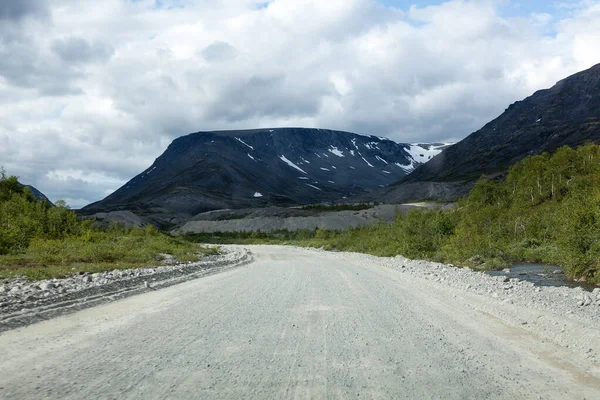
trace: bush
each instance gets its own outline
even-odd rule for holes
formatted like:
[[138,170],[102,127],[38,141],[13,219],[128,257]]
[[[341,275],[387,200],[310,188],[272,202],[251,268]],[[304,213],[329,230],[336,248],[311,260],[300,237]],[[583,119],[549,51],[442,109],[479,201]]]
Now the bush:
[[64,202],[58,201],[54,207],[46,201],[37,201],[28,189],[20,185],[17,178],[7,176],[4,170],[0,170],[0,276],[24,275],[32,279],[42,279],[52,277],[60,277],[79,271],[97,272],[106,270],[156,264],[158,255],[164,253],[171,254],[181,261],[197,260],[200,254],[216,253],[216,250],[203,248],[179,238],[174,238],[160,233],[156,227],[149,225],[143,228],[127,229],[113,222],[106,231],[94,228],[91,220],[80,221]]
[[[403,217],[399,214],[393,224],[379,223],[371,226],[348,229],[339,232],[319,230],[307,233],[295,233],[263,234],[254,240],[264,242],[293,241],[297,244],[368,253],[383,256],[403,255],[410,258],[422,258],[483,268],[501,268],[515,261],[530,261],[561,265],[568,276],[574,279],[584,279],[591,282],[600,282],[600,146],[590,144],[574,150],[567,147],[560,148],[553,155],[545,154],[528,157],[510,168],[505,179],[493,181],[483,176],[467,196],[452,210],[413,210]],[[239,236],[226,239],[231,241],[240,240]]]

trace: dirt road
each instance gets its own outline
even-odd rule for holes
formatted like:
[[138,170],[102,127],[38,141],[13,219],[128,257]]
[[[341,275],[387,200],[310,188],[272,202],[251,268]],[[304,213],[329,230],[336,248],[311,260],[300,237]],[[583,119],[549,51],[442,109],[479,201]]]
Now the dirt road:
[[[0,334],[0,399],[234,399],[320,398],[495,399],[600,399],[600,375],[598,364],[551,340],[551,334],[537,334],[505,318],[506,309],[496,314],[492,299],[418,279],[351,254],[345,256],[297,248],[253,246],[255,262],[233,270],[107,304]],[[536,313],[544,319],[543,311],[527,310],[529,319]]]

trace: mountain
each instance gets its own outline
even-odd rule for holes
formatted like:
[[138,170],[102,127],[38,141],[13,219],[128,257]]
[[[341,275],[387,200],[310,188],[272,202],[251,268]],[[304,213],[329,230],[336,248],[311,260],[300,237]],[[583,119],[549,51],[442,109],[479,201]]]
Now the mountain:
[[235,131],[198,132],[176,139],[150,167],[105,199],[84,208],[82,212],[86,214],[101,212],[127,210],[142,214],[168,212],[192,215],[205,211],[228,208],[299,205],[340,200],[394,183],[442,151],[446,144],[402,144],[383,138],[333,130],[294,128],[278,128]]
[[43,200],[49,203],[49,204],[53,204],[50,201],[44,194],[34,187],[30,185],[22,185],[24,186],[28,188],[29,188],[33,195],[37,200]]
[[600,141],[600,63],[592,68],[569,77],[559,82],[552,88],[538,91],[527,99],[511,104],[503,114],[460,142],[452,146],[385,191],[381,196],[386,201],[421,200],[427,198],[450,198],[464,193],[471,184],[483,174],[492,176],[503,173],[513,164],[529,155],[551,152],[564,145],[575,147],[586,143]]

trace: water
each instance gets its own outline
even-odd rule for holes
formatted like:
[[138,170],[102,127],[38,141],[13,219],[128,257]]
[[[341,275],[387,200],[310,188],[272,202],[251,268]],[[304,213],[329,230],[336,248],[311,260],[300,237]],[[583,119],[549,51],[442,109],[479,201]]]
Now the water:
[[511,272],[497,271],[488,271],[487,274],[494,276],[507,276],[510,278],[517,278],[521,280],[531,282],[537,286],[570,287],[580,287],[587,291],[591,291],[598,286],[584,283],[574,282],[567,279],[558,266],[552,266],[540,264],[520,263],[515,263],[509,268]]

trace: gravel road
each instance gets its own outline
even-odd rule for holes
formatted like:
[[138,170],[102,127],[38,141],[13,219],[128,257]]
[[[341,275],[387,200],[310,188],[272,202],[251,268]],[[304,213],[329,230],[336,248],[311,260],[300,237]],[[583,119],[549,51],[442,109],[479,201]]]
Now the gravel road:
[[[470,285],[460,288],[431,277],[401,259],[383,259],[346,253],[332,253],[288,247],[250,246],[255,262],[232,270],[109,303],[0,334],[0,399],[186,399],[281,398],[534,399],[600,399],[600,367],[594,355],[600,340],[598,324],[584,313],[571,315],[533,306],[524,306],[469,289],[476,279],[464,274]],[[583,351],[582,342],[592,350]]]

